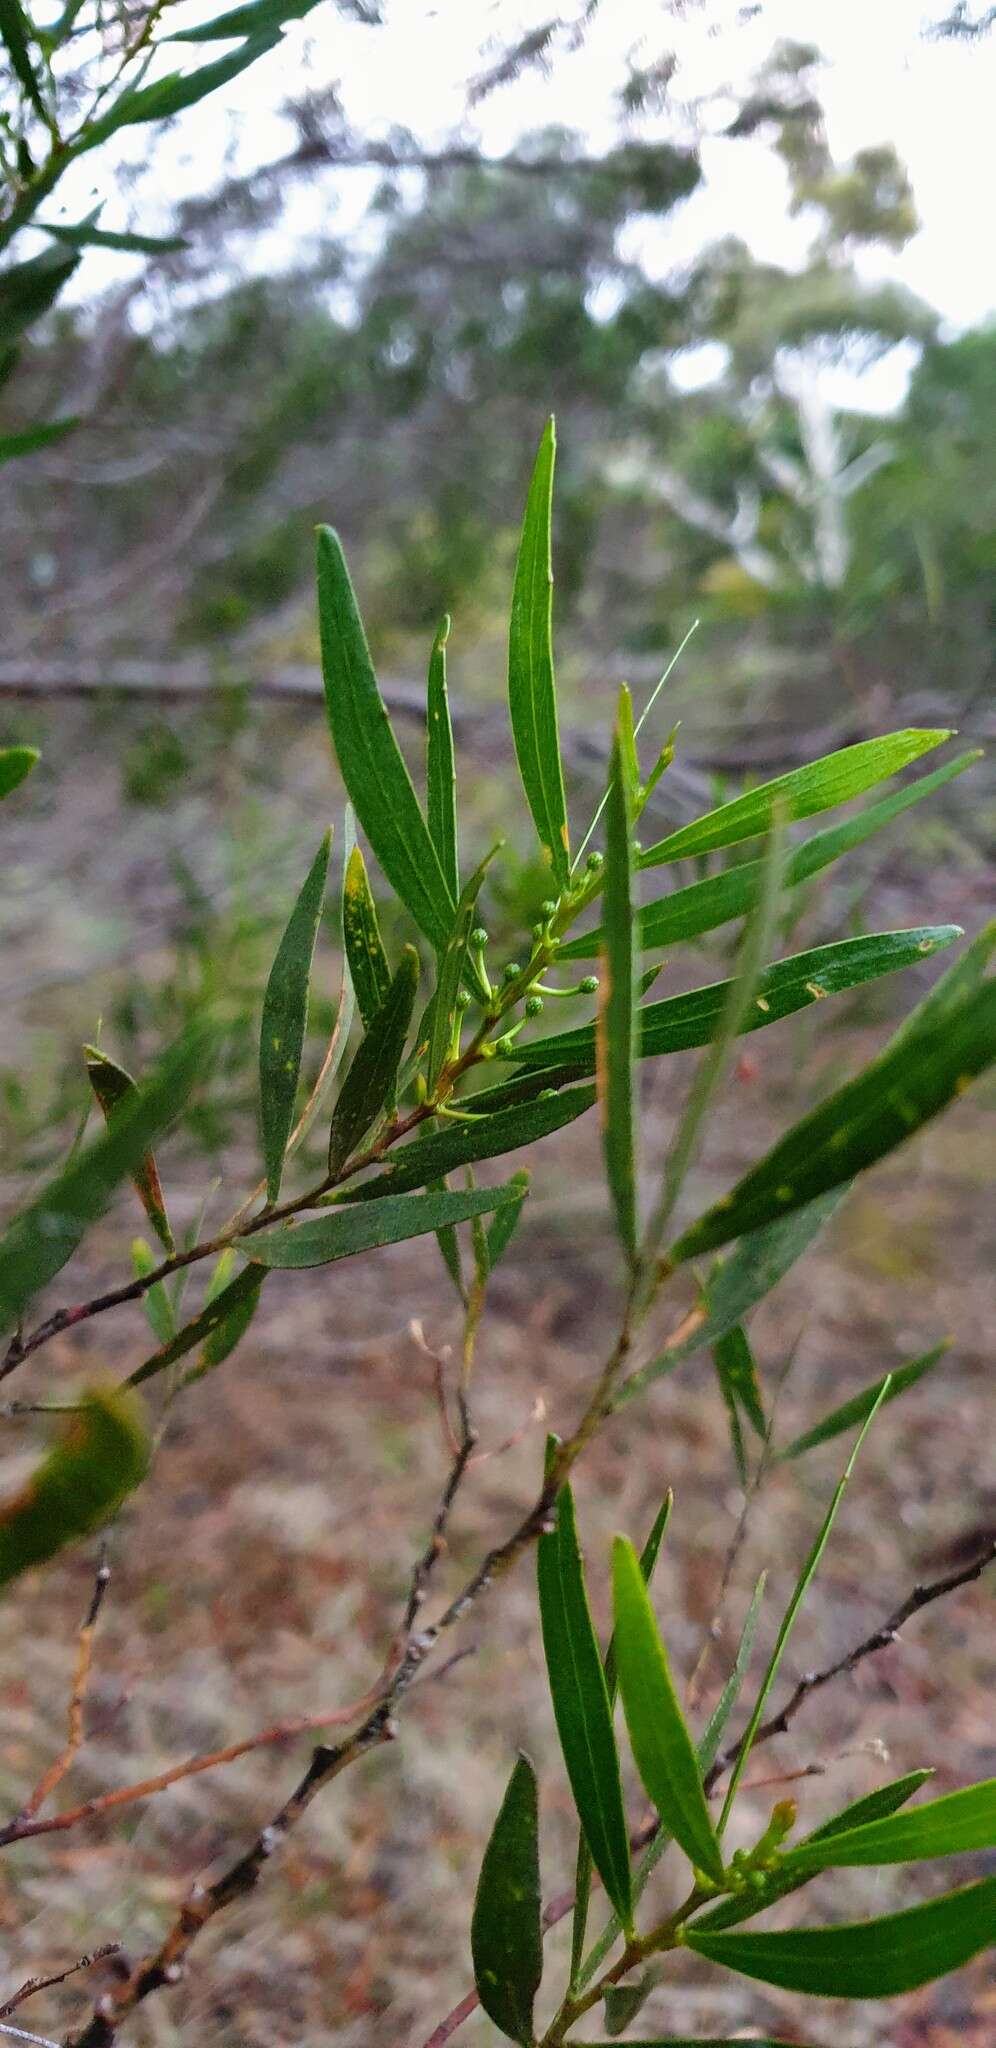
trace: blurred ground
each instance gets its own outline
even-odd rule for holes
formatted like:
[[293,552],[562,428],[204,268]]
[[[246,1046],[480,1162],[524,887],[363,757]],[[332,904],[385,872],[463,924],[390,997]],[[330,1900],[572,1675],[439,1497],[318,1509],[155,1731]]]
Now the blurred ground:
[[[436,1349],[459,1334],[434,1247],[396,1248],[326,1274],[274,1276],[248,1341],[171,1415],[150,1482],[113,1533],[113,1586],[100,1628],[87,1746],[71,1781],[78,1799],[283,1717],[360,1695],[378,1669],[446,1467],[430,1367],[408,1331],[416,1316]],[[226,1067],[221,1120],[177,1141],[167,1158],[174,1213],[192,1217],[216,1160],[227,1175],[214,1214],[253,1178],[250,1019],[267,930],[337,800],[315,720],[226,718],[181,731],[187,764],[164,769],[144,723],[60,707],[43,735],[48,761],[28,802],[5,824],[4,1202],[47,1157],[43,1112],[54,1099],[72,1120],[75,1048],[104,1011],[107,1044],[140,1048],[180,1016],[208,956],[230,963],[246,938],[246,1064]],[[472,1617],[461,1644],[475,1653],[410,1699],[399,1744],[352,1769],[318,1804],[254,1899],[214,1924],[183,1987],[149,2002],[127,2038],[156,2047],[181,2038],[215,2048],[328,2043],[416,2048],[468,1985],[468,1921],[480,1855],[517,1744],[542,1765],[544,1889],[569,1883],[575,1846],[541,1665],[529,1563]],[[962,1558],[996,1523],[990,1382],[993,1317],[990,1099],[978,1092],[858,1189],[826,1236],[753,1321],[753,1339],[770,1394],[793,1353],[776,1420],[783,1440],[880,1373],[951,1334],[946,1363],[878,1421],[793,1646],[785,1686],[874,1627],[919,1578]],[[231,1860],[300,1774],[306,1742],[163,1794],[132,1817],[6,1851],[0,1867],[2,1986],[114,1938],[135,1955],[152,1945],[191,1877]],[[930,1609],[893,1648],[811,1703],[788,1736],[756,1756],[752,1779],[820,1764],[797,1789],[806,1826],[890,1775],[930,1763],[942,1789],[995,1772],[993,1581]],[[479,1354],[474,1413],[487,1450],[527,1423],[540,1394],[553,1427],[569,1422],[612,1334],[620,1281],[598,1189],[597,1131],[591,1119],[539,1155],[528,1218],[495,1282]],[[577,1490],[596,1607],[604,1621],[606,1541],[619,1526],[640,1537],[671,1483],[677,1503],[658,1578],[658,1603],[677,1665],[690,1672],[709,1624],[740,1506],[723,1411],[705,1359],[698,1359],[613,1423],[580,1473]],[[996,2037],[996,1984],[985,1960],[944,1985],[882,2008],[815,2005],[705,1973],[685,1959],[643,2012],[636,2033],[730,2034],[759,2027],[824,2048],[982,2048]],[[715,1119],[690,1202],[717,1193],[779,1128],[874,1046],[914,992],[908,976],[802,1018],[752,1038]],[[969,842],[961,781],[947,810],[921,813],[813,903],[796,940],[952,917],[976,930],[991,878]],[[76,1626],[89,1597],[94,1558],[86,1546],[9,1598],[0,1666],[2,1800],[13,1811],[61,1743]],[[842,1462],[840,1443],[770,1477],[754,1507],[699,1711],[716,1698],[756,1572],[771,1572],[758,1664]],[[543,1431],[534,1421],[515,1448],[477,1467],[467,1487],[438,1589],[449,1588],[534,1493]],[[124,1309],[50,1345],[10,1388],[23,1398],[67,1391],[93,1371],[130,1369],[151,1346],[139,1312]],[[952,1880],[950,1866],[914,1883],[898,1872],[838,1874],[831,1889],[834,1915],[888,1911]],[[52,1296],[68,1300],[118,1276],[138,1212],[124,1200]],[[646,1081],[646,1156],[661,1158],[684,1068],[673,1060]],[[58,2035],[88,2009],[78,1984],[27,2005],[24,2025]],[[0,1491],[32,1461],[45,1424],[3,1422]],[[481,836],[508,799],[482,783],[474,806]],[[498,2038],[476,2017],[454,2038],[472,2048]],[[827,1880],[806,1895],[806,1915],[831,1905]],[[562,1934],[549,1941],[549,1983],[565,1955]],[[759,1826],[776,1791],[760,1789],[752,1808]],[[167,780],[149,801],[149,764]]]

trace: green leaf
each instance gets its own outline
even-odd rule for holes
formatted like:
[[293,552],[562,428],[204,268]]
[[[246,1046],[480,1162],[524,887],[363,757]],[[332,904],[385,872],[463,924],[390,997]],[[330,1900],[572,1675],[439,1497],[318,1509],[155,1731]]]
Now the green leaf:
[[[83,1049],[85,1067],[92,1090],[109,1126],[119,1115],[125,1104],[137,1101],[140,1091],[132,1076],[105,1053],[92,1045],[86,1045]],[[135,1187],[147,1216],[165,1250],[172,1255],[175,1245],[154,1154],[146,1154],[133,1178]]]
[[533,2048],[533,2003],[542,1978],[543,1963],[538,1845],[538,1803],[535,1770],[527,1757],[521,1755],[515,1765],[482,1862],[472,1918],[471,1943],[475,1982],[482,2007],[502,2033],[525,2048]]
[[734,975],[731,979],[709,1043],[697,1067],[678,1125],[665,1159],[660,1192],[642,1249],[642,1306],[649,1307],[660,1275],[660,1254],[685,1179],[693,1161],[709,1110],[723,1079],[731,1047],[753,1005],[760,980],[762,964],[772,942],[780,894],[783,834],[777,816],[767,842],[764,884],[755,907],[743,930]]
[[93,246],[122,252],[155,255],[179,252],[190,245],[185,238],[177,236],[155,237],[136,233],[102,230],[96,224],[96,215],[76,225],[35,220],[31,225],[65,245],[78,248]]
[[700,1255],[799,1207],[871,1166],[898,1147],[941,1110],[996,1058],[996,980],[984,984],[944,1021],[902,1035],[854,1079],[796,1125],[736,1187],[685,1232],[669,1254],[675,1263]]
[[[703,1736],[695,1748],[699,1771],[705,1773],[713,1763],[729,1718],[738,1699],[750,1660],[765,1584],[763,1573],[757,1581],[744,1623],[733,1668]],[[583,1990],[591,1981],[614,1946],[622,1929],[617,1916],[613,1915],[594,1945],[578,1975],[576,1988]],[[638,1904],[651,1875],[673,1838],[668,1828],[662,1825],[650,1843],[635,1873],[633,1882],[634,1904]],[[644,1567],[646,1549],[641,1557],[641,1571]]]
[[40,758],[38,750],[24,745],[0,749],[0,801],[11,794],[25,779]]
[[325,694],[332,739],[340,768],[359,820],[387,878],[437,952],[444,950],[453,920],[455,904],[380,695],[354,593],[338,536],[328,527],[318,531],[318,603]]
[[613,747],[606,812],[605,917],[598,1016],[595,1029],[596,1061],[606,1174],[615,1214],[618,1235],[632,1267],[636,1264],[639,1234],[639,1203],[637,1146],[636,1011],[639,965],[634,946],[633,913],[633,835],[636,795],[632,707],[629,691],[624,686],[620,694],[618,718]]
[[698,1762],[672,1679],[668,1660],[632,1544],[618,1536],[613,1545],[613,1580],[616,1652],[621,1694],[634,1757],[643,1785],[661,1818],[693,1864],[721,1885],[724,1880],[723,1857],[706,1804]]
[[355,844],[346,863],[342,902],[343,939],[351,977],[364,1027],[368,1029],[385,1001],[391,982],[391,975],[361,849]]
[[862,1422],[881,1398],[885,1406],[930,1371],[949,1350],[951,1340],[947,1339],[899,1369],[879,1380],[834,1410],[812,1429],[796,1439],[777,1454],[780,1460],[792,1459],[817,1446],[829,1441],[848,1428]]
[[814,1543],[802,1567],[786,1610],[744,1735],[739,1745],[725,1798],[718,1829],[721,1835],[729,1816],[762,1718],[763,1712],[807,1592],[818,1568],[861,1449],[882,1397],[867,1417],[857,1438]]
[[[209,1298],[203,1309],[131,1374],[125,1384],[135,1387],[169,1368],[203,1343],[212,1364],[220,1362],[213,1346],[216,1336],[219,1346],[225,1342],[222,1333],[237,1327],[241,1335],[255,1309],[265,1273],[261,1266],[250,1264],[215,1296]],[[224,1356],[233,1346],[229,1344],[220,1355]],[[196,1368],[193,1377],[200,1377],[200,1370]]]
[[31,1298],[60,1271],[77,1247],[87,1227],[105,1212],[120,1181],[136,1172],[154,1140],[177,1118],[202,1071],[214,1034],[205,1022],[190,1027],[158,1064],[143,1087],[115,1115],[113,1126],[88,1146],[82,1147],[28,1208],[15,1217],[0,1240],[0,1331],[15,1326]]
[[684,1318],[662,1355],[630,1376],[617,1391],[613,1406],[620,1407],[643,1393],[652,1381],[671,1370],[700,1349],[718,1343],[756,1303],[768,1295],[803,1254],[846,1197],[847,1185],[833,1190],[791,1215],[743,1237],[728,1258],[716,1267],[704,1289],[699,1306]]
[[291,1220],[255,1234],[246,1243],[247,1254],[269,1268],[297,1268],[323,1265],[364,1251],[416,1237],[497,1209],[507,1200],[518,1199],[521,1191],[513,1183],[498,1187],[478,1190],[391,1196],[371,1203],[348,1208],[337,1206],[305,1220]]
[[610,2036],[614,2038],[624,2033],[639,2013],[648,1997],[662,1979],[663,1971],[660,1965],[646,1969],[640,1978],[634,1983],[616,1986],[607,1986],[603,1994],[605,2025]]
[[[643,906],[637,915],[640,946],[648,951],[691,939],[748,912],[756,900],[764,865],[762,859],[736,864]],[[844,823],[818,832],[788,855],[783,878],[784,887],[797,886],[876,834],[897,817],[983,758],[978,748],[963,755]],[[563,943],[558,954],[559,960],[596,958],[603,937],[599,928]]]
[[384,1003],[362,1039],[346,1075],[331,1120],[328,1163],[330,1178],[340,1173],[356,1147],[377,1119],[394,1089],[414,1005],[419,975],[418,957],[413,947],[406,946]]
[[514,743],[522,781],[536,828],[560,889],[567,887],[570,873],[569,837],[559,742],[552,645],[552,566],[551,543],[552,498],[556,440],[552,418],[544,431],[529,488],[514,579],[509,636],[508,693]]
[[304,19],[317,4],[319,0],[246,0],[246,4],[235,7],[201,25],[175,32],[167,40],[194,43],[206,41],[257,36],[268,31],[279,29],[284,23]]
[[703,1773],[712,1768],[731,1715],[740,1695],[752,1655],[756,1631],[768,1575],[762,1572],[756,1581],[741,1632],[733,1665],[697,1749],[699,1766]]
[[460,897],[453,923],[440,959],[437,986],[433,1000],[426,1081],[431,1096],[450,1054],[456,1027],[457,999],[464,977],[469,937],[475,922],[475,907],[486,872],[498,849],[496,844],[475,870]]
[[619,1762],[606,1677],[590,1613],[571,1488],[565,1485],[558,1496],[555,1530],[539,1538],[537,1561],[540,1613],[547,1672],[562,1751],[581,1825],[594,1863],[625,1930],[632,1929],[631,1871]]
[[737,844],[766,832],[777,807],[786,823],[810,817],[857,797],[953,736],[949,730],[912,730],[902,731],[853,745],[778,777],[726,803],[688,826],[682,827],[640,854],[640,866],[646,868]]
[[761,1981],[806,1994],[839,1998],[892,1997],[949,1974],[996,1941],[996,1877],[991,1877],[911,1909],[860,1923],[776,1933],[699,1933],[693,1926],[687,1933],[687,1947],[711,1961]]
[[68,1430],[15,1497],[0,1503],[0,1585],[5,1585],[28,1568],[47,1561],[68,1543],[107,1522],[125,1497],[137,1487],[147,1470],[149,1447],[144,1423],[134,1398],[117,1389],[88,1391]]
[[7,49],[13,69],[34,110],[44,122],[49,118],[29,49],[29,36],[32,32],[29,19],[17,0],[0,0],[0,36]]
[[507,1185],[514,1192],[495,1213],[485,1232],[485,1243],[489,1274],[495,1269],[505,1255],[513,1235],[521,1220],[530,1185],[530,1176],[527,1170],[521,1169],[512,1175]]
[[397,1148],[374,1177],[343,1192],[340,1202],[364,1202],[387,1193],[407,1192],[482,1159],[502,1156],[565,1127],[592,1107],[595,1097],[594,1087],[587,1086],[480,1119],[449,1121],[429,1136]]
[[257,36],[243,43],[234,51],[187,74],[171,73],[145,87],[126,89],[103,116],[84,128],[74,148],[74,154],[79,156],[103,144],[110,136],[129,125],[168,119],[196,104],[237,76],[275,48],[281,40],[279,32]]
[[744,1328],[738,1324],[719,1340],[713,1351],[714,1363],[729,1417],[735,1460],[741,1485],[746,1487],[748,1476],[746,1453],[741,1422],[741,1408],[763,1442],[767,1434],[756,1364]]
[[[259,1266],[250,1266],[247,1271],[254,1277],[255,1285],[244,1292],[205,1335],[199,1362],[182,1377],[181,1386],[190,1384],[218,1366],[230,1355],[241,1341],[255,1316],[265,1273]],[[209,1281],[205,1306],[210,1307],[226,1295],[237,1261],[235,1247],[229,1246],[219,1256]]]
[[34,258],[8,267],[0,273],[0,340],[5,348],[48,310],[77,268],[80,258],[78,251],[67,253],[56,248],[47,248]]
[[[583,1830],[579,1838],[575,1884],[575,1898],[572,1935],[571,1985],[576,1987],[581,1977],[592,1871],[592,1859]],[[668,1489],[640,1555],[640,1569],[646,1586],[651,1583],[673,1507],[673,1493]],[[611,1638],[604,1661],[605,1679],[610,1705],[614,1704],[619,1689],[614,1638]],[[613,1923],[617,1931],[622,1931],[618,1916],[614,1914]]]
[[267,1185],[267,1202],[272,1205],[278,1200],[287,1145],[293,1124],[305,1033],[312,962],[325,895],[332,837],[331,829],[325,835],[288,920],[269,974],[262,1010],[259,1059],[260,1089],[260,1116]]
[[[160,1346],[169,1343],[176,1334],[176,1326],[173,1304],[162,1281],[157,1281],[142,1295],[142,1307],[153,1334]],[[132,1268],[136,1278],[145,1278],[156,1270],[158,1262],[149,1244],[139,1236],[133,1242],[131,1248]]]
[[[868,935],[818,947],[773,963],[759,977],[756,995],[740,1028],[742,1034],[762,1029],[818,1001],[916,963],[954,942],[962,933],[958,926],[944,925]],[[713,1038],[731,989],[731,980],[726,980],[645,1006],[638,1014],[641,1057],[659,1057],[705,1044]],[[524,1069],[561,1069],[573,1078],[594,1068],[594,1028],[588,1025],[517,1048],[514,1055]]]
[[811,1872],[828,1868],[905,1863],[996,1848],[996,1779],[990,1779],[942,1796],[912,1810],[874,1820],[803,1843],[785,1854],[780,1865],[785,1872]]
[[79,425],[79,416],[67,416],[57,420],[38,424],[23,431],[0,436],[0,463],[26,456],[63,439]]
[[460,895],[456,795],[455,755],[446,676],[446,647],[450,629],[449,615],[443,619],[433,645],[428,674],[426,715],[426,772],[428,829],[452,898],[456,901]]

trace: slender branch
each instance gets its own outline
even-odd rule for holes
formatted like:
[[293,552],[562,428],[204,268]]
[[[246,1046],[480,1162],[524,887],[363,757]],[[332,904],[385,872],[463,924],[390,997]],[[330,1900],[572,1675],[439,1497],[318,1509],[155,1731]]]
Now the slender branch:
[[[849,1674],[866,1658],[894,1644],[903,1626],[925,1607],[970,1583],[978,1580],[996,1559],[996,1538],[995,1534],[972,1560],[935,1581],[917,1585],[881,1625],[838,1660],[820,1669],[803,1675],[781,1709],[759,1725],[754,1742],[767,1740],[786,1732],[800,1709],[812,1695],[839,1677]],[[738,1759],[742,1744],[738,1740],[718,1757],[705,1778],[706,1790],[711,1790],[719,1779]]]
[[[413,1686],[439,1641],[550,1526],[550,1518],[560,1487],[608,1411],[615,1382],[629,1357],[632,1339],[629,1309],[615,1346],[573,1433],[559,1446],[536,1500],[505,1540],[489,1549],[458,1594],[428,1628],[408,1628],[394,1666],[370,1712],[349,1737],[336,1746],[319,1745],[296,1788],[242,1856],[208,1888],[196,1884],[159,1948],[138,1964],[125,1981],[104,1995],[82,2030],[70,2038],[67,2048],[109,2048],[126,2017],[151,1994],[181,1979],[190,1947],[209,1920],[254,1889],[266,1864],[315,1798],[351,1764],[376,1747],[397,1738],[396,1710]],[[429,1546],[416,1565],[405,1611],[407,1624],[414,1592],[421,1593],[442,1548],[439,1543],[474,1443],[466,1408],[461,1408],[462,1432],[456,1456],[445,1483]]]
[[[326,1175],[317,1186],[278,1205],[267,1205],[233,1231],[231,1225],[185,1250],[171,1254],[157,1266],[114,1289],[53,1313],[28,1334],[15,1332],[0,1367],[0,1383],[30,1355],[56,1335],[113,1308],[142,1298],[151,1288],[187,1268],[234,1245],[239,1248],[257,1232],[321,1204],[326,1197],[366,1168],[379,1163],[392,1146],[436,1114],[463,1076],[490,1055],[489,1041],[507,1014],[528,992],[532,982],[552,963],[555,948],[549,937],[535,944],[528,963],[516,979],[497,992],[465,1049],[444,1065],[432,1095],[403,1116],[395,1114],[362,1152],[356,1153],[336,1172]],[[601,885],[601,877],[593,876],[571,897],[566,899],[551,927],[557,938],[581,912]]]
[[5,2019],[27,2000],[43,1990],[60,1985],[70,1977],[112,1956],[120,1954],[120,1943],[110,1941],[91,1952],[81,1956],[59,1971],[42,1977],[34,1977],[27,1979],[13,1996],[0,2006],[0,2020]]

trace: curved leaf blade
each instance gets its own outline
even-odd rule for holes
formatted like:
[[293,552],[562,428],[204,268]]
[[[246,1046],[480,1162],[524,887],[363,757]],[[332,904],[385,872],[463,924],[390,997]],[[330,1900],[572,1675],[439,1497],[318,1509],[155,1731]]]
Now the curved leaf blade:
[[276,47],[281,39],[279,32],[255,36],[227,55],[199,67],[191,74],[172,73],[147,86],[125,90],[103,116],[85,126],[75,147],[77,157],[103,144],[112,134],[129,125],[168,119],[194,105],[238,75]]
[[342,933],[350,975],[364,1028],[369,1028],[386,999],[391,984],[391,973],[381,936],[374,902],[361,849],[355,843],[346,862],[342,893]]
[[905,1366],[887,1375],[832,1411],[810,1430],[797,1438],[776,1454],[779,1460],[794,1459],[809,1450],[828,1442],[848,1428],[860,1424],[880,1400],[885,1406],[930,1371],[949,1351],[952,1340],[946,1339]]
[[637,789],[631,698],[625,685],[621,691],[606,806],[605,917],[595,1049],[606,1175],[615,1215],[617,1232],[631,1267],[636,1263],[640,1231],[636,1104],[638,957],[634,942],[633,885],[633,835]]
[[[216,1294],[209,1297],[202,1310],[135,1370],[123,1384],[135,1387],[154,1377],[203,1344],[205,1357],[214,1365],[235,1346],[226,1340],[233,1330],[243,1333],[255,1310],[265,1273],[261,1266],[250,1264]],[[201,1376],[196,1368],[193,1377]]]
[[865,1422],[852,1449],[816,1538],[799,1574],[779,1629],[745,1733],[738,1747],[718,1826],[718,1834],[722,1834],[733,1806],[764,1710],[801,1608],[820,1563],[864,1442],[882,1400],[881,1395]]
[[[764,860],[738,863],[643,906],[637,914],[640,945],[646,951],[687,941],[749,912],[757,899],[764,872]],[[975,748],[842,824],[820,831],[788,854],[783,877],[783,887],[797,886],[871,838],[895,819],[982,759],[982,751]],[[602,937],[600,928],[565,942],[558,951],[560,960],[596,958]]]
[[426,715],[426,776],[428,829],[452,898],[455,902],[460,896],[456,794],[455,750],[447,687],[446,649],[450,628],[450,617],[445,615],[433,644],[428,673]]
[[[766,968],[758,980],[756,993],[740,1029],[740,1036],[764,1028],[817,1002],[914,964],[953,943],[962,933],[959,926],[948,925],[887,932],[836,942],[781,959]],[[659,1057],[705,1044],[713,1038],[733,983],[728,979],[642,1007],[638,1014],[640,1057]],[[589,1024],[514,1049],[520,1072],[562,1068],[574,1077],[594,1069],[594,1029]]]
[[[140,1091],[133,1077],[103,1051],[92,1045],[85,1045],[83,1051],[87,1076],[98,1104],[109,1127],[127,1102],[137,1102]],[[170,1254],[176,1249],[154,1154],[146,1154],[133,1181],[145,1212],[163,1247]]]
[[608,1896],[626,1930],[632,1926],[631,1868],[619,1763],[605,1671],[591,1619],[571,1488],[565,1486],[558,1495],[556,1529],[540,1537],[536,1556],[542,1633],[551,1697],[567,1773],[587,1844]]
[[30,773],[41,758],[38,748],[0,748],[0,801],[11,794]]
[[356,1051],[345,1078],[331,1119],[328,1162],[330,1178],[341,1172],[355,1148],[370,1129],[388,1101],[396,1081],[416,997],[419,973],[418,957],[413,947],[406,946],[387,996]]
[[312,962],[325,895],[332,838],[331,829],[324,836],[290,916],[273,961],[263,1001],[259,1051],[260,1114],[268,1203],[275,1204],[279,1194],[286,1151],[293,1123],[305,1033]]
[[508,655],[508,695],[514,743],[522,781],[533,820],[559,887],[567,887],[570,865],[566,804],[559,742],[552,645],[552,599],[553,583],[551,544],[552,498],[556,445],[555,426],[551,418],[543,434],[528,493],[513,586]]
[[396,1148],[374,1177],[345,1191],[339,1199],[342,1203],[373,1200],[387,1193],[405,1193],[483,1159],[503,1156],[569,1125],[594,1105],[595,1088],[587,1086],[479,1119],[449,1122],[420,1140]]
[[167,40],[192,43],[257,36],[264,32],[281,28],[283,24],[305,18],[319,0],[245,0],[245,4],[236,6],[200,25],[174,32]]
[[701,1254],[787,1214],[870,1167],[908,1140],[996,1059],[996,979],[980,987],[943,1023],[914,1034],[907,1031],[854,1079],[796,1125],[735,1187],[681,1236],[668,1255],[676,1263]]
[[27,1569],[52,1558],[63,1546],[108,1521],[126,1496],[138,1486],[147,1469],[150,1445],[139,1407],[132,1396],[119,1390],[92,1390],[86,1394],[68,1430],[16,1496],[0,1504],[0,1587]]
[[698,1761],[673,1682],[666,1653],[632,1545],[621,1536],[613,1544],[613,1582],[616,1653],[621,1694],[634,1757],[644,1787],[662,1819],[693,1864],[718,1883],[724,1883],[723,1857],[706,1803]]
[[767,1297],[822,1230],[848,1193],[846,1184],[790,1215],[742,1238],[729,1256],[717,1266],[703,1290],[701,1304],[683,1319],[659,1357],[630,1376],[616,1392],[615,1408],[642,1394],[650,1383],[704,1347],[717,1344],[762,1299]]
[[826,1868],[882,1865],[918,1861],[996,1848],[996,1779],[990,1779],[942,1796],[910,1811],[869,1821],[797,1846],[782,1857],[782,1871],[811,1873]]
[[302,1221],[291,1220],[255,1234],[245,1242],[246,1254],[268,1268],[290,1269],[324,1265],[365,1251],[410,1239],[499,1209],[504,1202],[521,1198],[521,1188],[513,1182],[495,1188],[389,1196],[375,1202],[349,1207],[337,1206]]
[[331,528],[319,527],[317,560],[319,623],[326,704],[334,749],[354,808],[385,875],[437,952],[443,951],[452,925],[455,905],[379,691],[357,603],[339,538]]
[[708,1960],[758,1980],[809,1995],[842,1998],[878,1998],[899,1995],[950,1973],[996,1941],[996,1877],[990,1877],[911,1909],[860,1923],[776,1933],[699,1933],[694,1926],[687,1933],[687,1947]]
[[110,1128],[88,1146],[79,1149],[63,1172],[55,1177],[30,1206],[12,1221],[0,1242],[0,1331],[15,1326],[30,1299],[60,1271],[77,1247],[87,1227],[106,1211],[118,1183],[138,1171],[154,1140],[177,1119],[202,1072],[215,1033],[204,1020],[191,1027],[164,1056],[141,1087],[121,1105]]
[[533,2043],[533,2006],[542,1976],[543,1963],[538,1845],[538,1807],[536,1774],[529,1759],[521,1755],[515,1765],[485,1853],[476,1894],[470,1933],[475,1982],[482,2007],[502,2033],[525,2048]]
[[953,736],[949,729],[909,729],[855,744],[766,782],[669,835],[640,854],[640,866],[646,868],[731,846],[768,831],[776,808],[786,823],[812,816],[857,797]]

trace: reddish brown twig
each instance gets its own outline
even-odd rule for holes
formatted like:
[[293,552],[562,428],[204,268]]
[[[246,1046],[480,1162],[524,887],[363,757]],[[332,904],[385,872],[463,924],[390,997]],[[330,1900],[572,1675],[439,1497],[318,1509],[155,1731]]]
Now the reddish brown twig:
[[385,1681],[383,1673],[364,1696],[344,1707],[286,1719],[213,1752],[195,1755],[141,1781],[100,1794],[57,1815],[36,1819],[38,1801],[0,1830],[0,1848],[25,1839],[66,1831],[78,1824],[148,1798],[188,1778],[228,1765],[262,1748],[282,1745],[304,1734],[348,1725],[369,1710],[381,1695]]
[[43,1774],[17,1817],[16,1825],[29,1824],[69,1771],[83,1742],[83,1710],[92,1657],[93,1635],[111,1576],[105,1548],[102,1544],[91,1600],[79,1632],[75,1672],[68,1706],[66,1742],[61,1753]]

